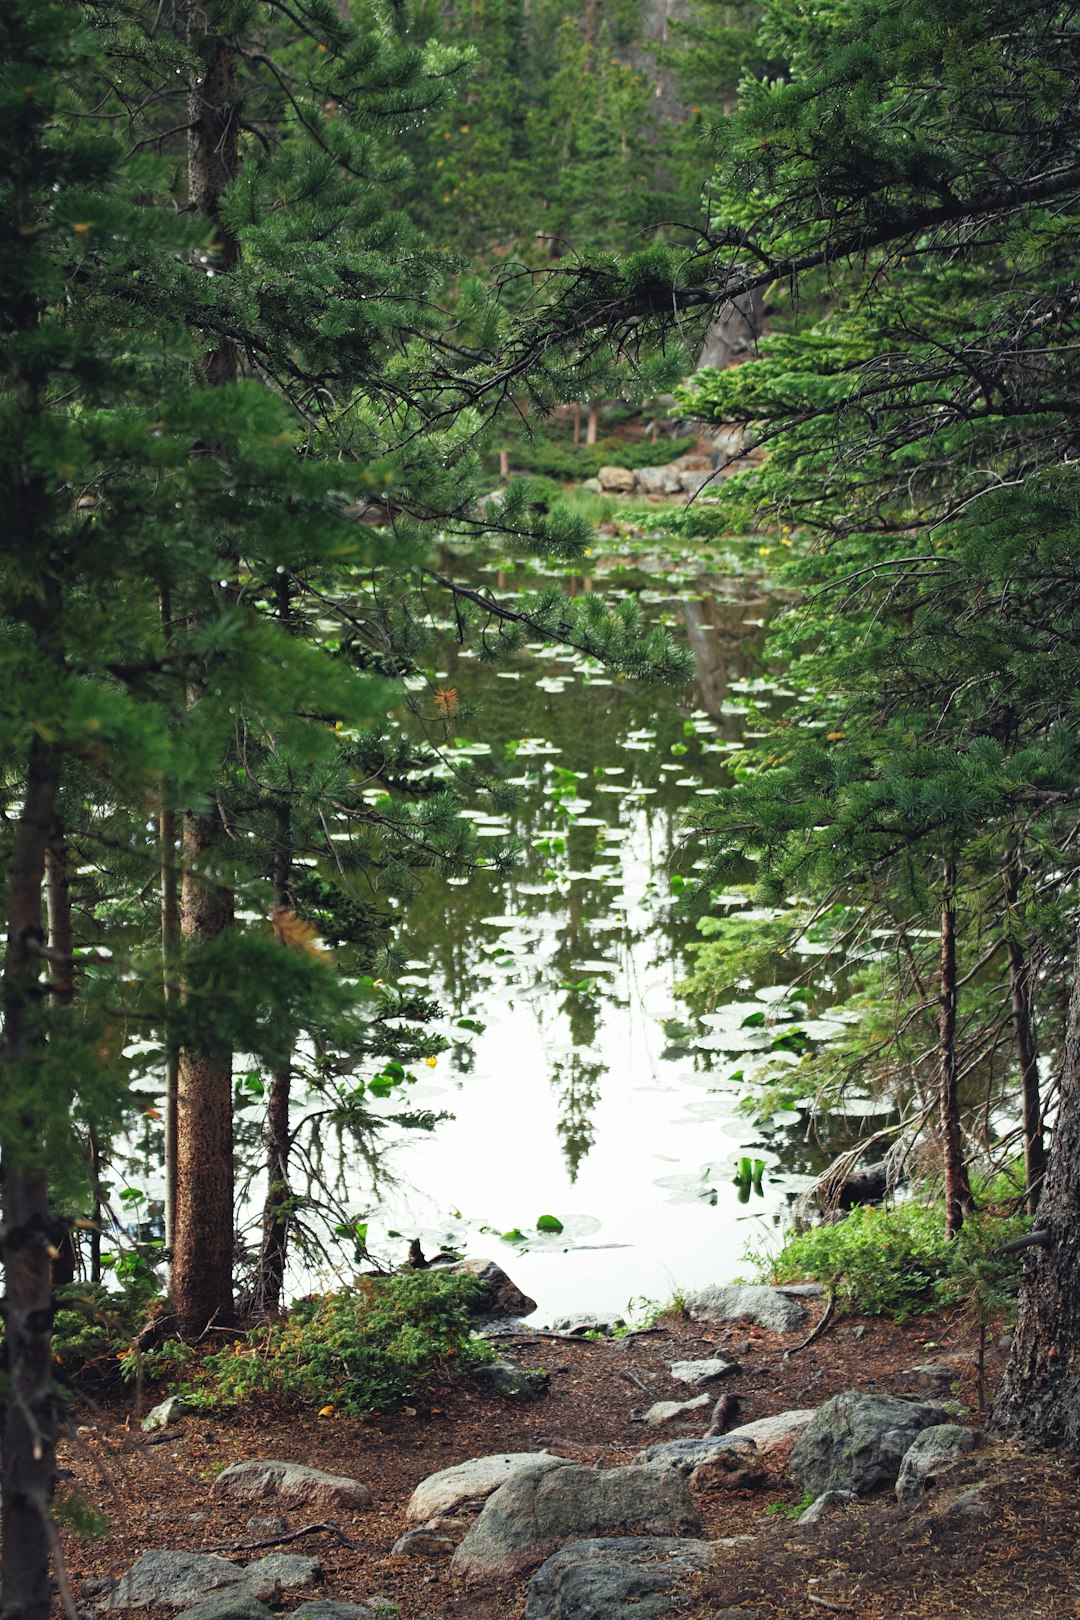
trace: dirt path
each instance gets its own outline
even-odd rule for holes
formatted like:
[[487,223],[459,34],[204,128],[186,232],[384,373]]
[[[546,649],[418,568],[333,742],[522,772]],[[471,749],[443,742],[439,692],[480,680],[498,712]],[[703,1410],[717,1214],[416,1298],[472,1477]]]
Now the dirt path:
[[[967,1404],[976,1423],[970,1336],[955,1322],[938,1318],[898,1326],[877,1321],[841,1321],[808,1349],[785,1359],[791,1341],[744,1325],[728,1328],[677,1320],[643,1336],[600,1342],[524,1338],[509,1345],[514,1360],[550,1373],[550,1394],[530,1405],[516,1405],[468,1385],[433,1386],[412,1408],[364,1421],[260,1405],[240,1413],[189,1417],[151,1445],[141,1433],[132,1397],[77,1412],[61,1458],[75,1488],[107,1514],[109,1531],[95,1542],[66,1538],[71,1585],[120,1574],[151,1547],[214,1550],[244,1561],[262,1554],[241,1549],[256,1538],[246,1525],[252,1508],[225,1506],[211,1496],[212,1479],[231,1462],[256,1457],[291,1459],[363,1480],[375,1494],[372,1508],[337,1518],[352,1547],[325,1530],[302,1537],[286,1549],[319,1557],[324,1567],[324,1595],[357,1602],[377,1597],[397,1606],[404,1620],[514,1620],[522,1606],[525,1581],[481,1589],[456,1579],[442,1562],[393,1556],[408,1497],[420,1479],[457,1461],[502,1450],[549,1449],[579,1462],[618,1466],[648,1442],[704,1432],[699,1415],[658,1432],[644,1429],[639,1414],[654,1401],[687,1397],[668,1372],[670,1362],[722,1350],[739,1358],[743,1371],[724,1385],[742,1398],[741,1422],[816,1404],[845,1389],[928,1394],[927,1382],[911,1368],[955,1360],[954,1397]],[[764,1620],[819,1620],[831,1614],[888,1620],[1038,1620],[1080,1615],[1080,1515],[1075,1468],[1051,1458],[995,1452],[992,1465],[976,1459],[956,1479],[993,1477],[976,1515],[938,1514],[934,1505],[901,1509],[889,1495],[853,1505],[810,1532],[765,1508],[798,1500],[798,1488],[781,1476],[762,1489],[710,1492],[699,1504],[709,1538],[754,1534],[754,1540],[723,1552],[714,1570],[685,1595],[687,1620],[710,1620],[724,1609],[740,1607]],[[290,1532],[322,1516],[292,1514]],[[989,1368],[994,1381],[1002,1368],[998,1354]]]

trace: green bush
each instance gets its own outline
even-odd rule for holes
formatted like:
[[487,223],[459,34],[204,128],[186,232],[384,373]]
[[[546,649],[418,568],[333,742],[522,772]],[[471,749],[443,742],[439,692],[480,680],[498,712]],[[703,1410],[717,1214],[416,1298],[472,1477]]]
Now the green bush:
[[533,439],[521,437],[508,446],[511,469],[516,473],[537,473],[560,481],[581,480],[596,476],[602,466],[614,465],[633,469],[666,465],[693,450],[698,438],[694,435],[674,440],[627,439],[608,436],[591,446],[580,445],[576,451],[570,443],[538,434]]
[[361,1416],[387,1408],[414,1395],[424,1380],[443,1370],[467,1371],[494,1356],[488,1344],[472,1337],[469,1312],[483,1288],[475,1280],[433,1270],[366,1278],[350,1289],[297,1302],[282,1321],[259,1329],[203,1360],[198,1378],[181,1393],[205,1406],[236,1406],[261,1393]]
[[966,1303],[971,1275],[977,1273],[982,1287],[992,1291],[1005,1310],[1020,1270],[1017,1256],[1000,1256],[996,1250],[1028,1229],[1028,1219],[1020,1214],[1003,1220],[982,1214],[969,1218],[957,1239],[946,1243],[942,1208],[910,1201],[887,1208],[859,1207],[843,1219],[791,1236],[776,1256],[759,1264],[764,1279],[773,1283],[813,1280],[835,1287],[837,1310],[889,1317],[898,1321],[939,1309],[943,1303]]

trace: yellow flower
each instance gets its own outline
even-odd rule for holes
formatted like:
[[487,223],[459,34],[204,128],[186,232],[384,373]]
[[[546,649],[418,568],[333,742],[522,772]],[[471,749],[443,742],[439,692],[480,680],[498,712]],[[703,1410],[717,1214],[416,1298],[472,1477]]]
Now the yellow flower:
[[426,1057],[424,1061],[426,1066],[430,1068],[435,1068],[437,1065],[437,1059],[434,1055]]

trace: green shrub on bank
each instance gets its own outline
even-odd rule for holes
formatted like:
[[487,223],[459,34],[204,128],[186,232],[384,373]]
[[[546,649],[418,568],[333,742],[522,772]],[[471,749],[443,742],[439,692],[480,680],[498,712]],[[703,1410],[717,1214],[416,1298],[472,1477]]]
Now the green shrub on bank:
[[816,1280],[835,1289],[837,1311],[889,1317],[898,1321],[940,1309],[943,1304],[966,1304],[971,1294],[993,1296],[1006,1314],[1020,1274],[1019,1256],[997,1254],[1001,1246],[1021,1235],[1031,1224],[1024,1214],[1002,1219],[980,1214],[969,1218],[956,1240],[946,1243],[942,1208],[910,1201],[884,1208],[861,1206],[842,1219],[791,1236],[776,1256],[758,1262],[763,1280],[775,1283]]
[[607,437],[590,446],[581,445],[575,450],[573,445],[538,435],[530,439],[523,437],[508,447],[511,468],[516,473],[537,473],[560,481],[581,480],[596,476],[602,466],[618,466],[633,470],[646,467],[665,466],[693,450],[697,442],[696,434],[675,440],[626,439],[618,437]]
[[411,1397],[426,1380],[442,1371],[466,1372],[494,1357],[489,1345],[472,1337],[470,1311],[483,1289],[474,1279],[432,1270],[361,1279],[353,1288],[296,1302],[282,1321],[256,1329],[202,1362],[197,1380],[182,1391],[187,1398],[209,1407],[234,1407],[259,1394],[289,1399],[358,1416],[387,1409]]

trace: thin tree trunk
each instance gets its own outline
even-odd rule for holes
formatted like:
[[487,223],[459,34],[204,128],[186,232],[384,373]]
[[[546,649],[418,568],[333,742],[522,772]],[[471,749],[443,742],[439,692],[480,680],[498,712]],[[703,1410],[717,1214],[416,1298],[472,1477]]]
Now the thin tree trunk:
[[[177,1072],[175,1226],[170,1291],[181,1334],[197,1337],[212,1321],[223,1325],[233,1317],[233,1128],[231,1051],[207,1042],[205,1050],[190,1046],[180,1049]],[[223,192],[239,172],[236,48],[232,40],[213,31],[226,12],[222,4],[191,0],[188,7],[188,46],[200,64],[189,80],[188,185],[190,205],[216,226],[216,270],[226,272],[237,265],[240,245],[219,219]],[[180,932],[185,947],[212,942],[233,924],[234,904],[231,889],[214,879],[214,859],[226,836],[217,807],[210,814],[186,813],[183,827]],[[238,378],[238,353],[231,341],[223,339],[207,352],[204,363],[205,380],[212,386],[227,386]]]
[[1080,942],[1060,1076],[1057,1117],[1038,1212],[1039,1240],[1027,1251],[1017,1325],[1010,1358],[994,1409],[994,1427],[1010,1436],[1071,1450],[1080,1449],[1080,1238],[1080,1020]]
[[176,815],[171,809],[162,808],[159,814],[159,840],[161,871],[161,908],[162,986],[165,1011],[165,1126],[164,1130],[165,1200],[164,1222],[166,1251],[171,1253],[175,1242],[176,1224],[176,1180],[178,1095],[179,1087],[179,1054],[173,1036],[170,1014],[176,1011],[179,999],[178,961],[180,933],[180,908],[176,853]]
[[1020,868],[1017,853],[1012,851],[1005,867],[1006,945],[1009,970],[1015,1046],[1021,1082],[1022,1114],[1025,1160],[1026,1208],[1033,1215],[1038,1207],[1046,1166],[1046,1159],[1042,1125],[1037,1043],[1035,1031],[1034,1001],[1029,962],[1017,929],[1016,910],[1020,887]]
[[[262,1218],[262,1238],[255,1287],[255,1310],[271,1317],[280,1310],[287,1256],[289,1206],[291,1198],[289,1167],[291,1140],[289,1121],[292,1067],[288,1061],[271,1076],[267,1112],[267,1189]],[[285,800],[276,807],[277,834],[271,873],[277,906],[284,911],[292,909],[292,829],[289,803]],[[288,628],[292,612],[290,585],[287,575],[278,578],[276,607],[279,621]]]
[[[74,1000],[74,941],[71,912],[69,852],[62,824],[57,821],[46,848],[46,907],[48,946],[53,955],[49,995],[52,1006],[69,1008]],[[75,1280],[79,1257],[73,1229],[66,1227],[57,1245],[58,1253],[53,1265],[52,1282],[54,1289]],[[99,1218],[100,1208],[96,1180],[93,1185],[96,1200],[91,1219],[96,1223]]]
[[[175,1242],[171,1275],[171,1300],[183,1336],[198,1336],[211,1322],[226,1325],[233,1316],[233,1115],[231,1051],[207,1041],[203,1048],[181,1047],[178,1066]],[[220,937],[233,923],[233,895],[227,885],[214,881],[213,858],[224,838],[220,817],[216,810],[207,815],[189,813],[184,817],[181,934],[186,947],[208,943]]]
[[[3,1225],[0,1243],[5,1278],[4,1314],[7,1379],[3,1415],[2,1464],[2,1587],[4,1620],[49,1620],[50,1606],[48,1512],[55,1481],[55,1414],[52,1381],[52,1259],[58,1230],[50,1215],[46,1168],[33,1160],[38,1131],[32,1118],[22,1119],[13,1140],[3,1143]],[[59,749],[35,736],[30,745],[25,800],[14,838],[8,876],[8,937],[3,971],[4,1065],[11,1073],[10,1086],[42,1037],[35,1027],[40,1000],[39,972],[43,942],[42,903],[48,840],[54,824],[59,785]]]
[[966,1214],[973,1210],[973,1202],[964,1161],[962,1133],[960,1124],[956,1049],[957,995],[955,912],[956,867],[950,859],[945,865],[942,903],[939,1005],[939,1092],[945,1196],[946,1238],[950,1240],[960,1232]]
[[592,446],[596,444],[598,435],[599,409],[596,404],[590,404],[588,410],[586,432],[586,446]]

